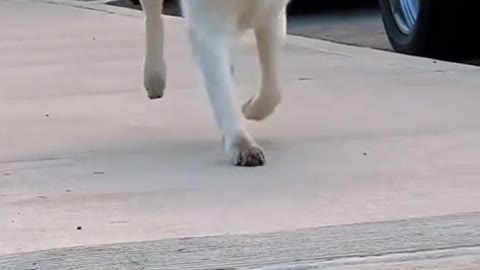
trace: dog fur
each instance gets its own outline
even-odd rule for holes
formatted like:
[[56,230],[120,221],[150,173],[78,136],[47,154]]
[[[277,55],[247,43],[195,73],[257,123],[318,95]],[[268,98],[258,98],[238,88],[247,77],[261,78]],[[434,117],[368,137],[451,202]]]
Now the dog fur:
[[[247,130],[245,118],[251,120],[260,121],[272,114],[281,101],[281,94],[277,67],[279,51],[284,41],[286,33],[286,6],[290,0],[181,0],[182,12],[185,18],[193,51],[199,65],[219,129],[222,133],[225,150],[231,157],[234,165],[249,167],[262,166],[265,162],[264,150],[259,146]],[[163,96],[166,85],[167,68],[164,57],[164,27],[161,15],[163,6],[163,0],[141,0],[146,20],[146,53],[144,71],[144,84],[150,99],[157,99]],[[231,62],[231,51],[239,34],[248,30],[254,30],[262,73],[262,81],[260,89],[257,94],[241,107],[237,105],[232,93]]]

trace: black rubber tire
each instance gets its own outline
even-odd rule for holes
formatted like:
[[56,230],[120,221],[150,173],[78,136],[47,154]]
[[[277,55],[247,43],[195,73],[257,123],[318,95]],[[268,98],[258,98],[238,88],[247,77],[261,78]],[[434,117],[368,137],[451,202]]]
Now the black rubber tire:
[[389,0],[379,0],[379,3],[386,32],[390,42],[394,50],[401,53],[447,60],[460,60],[480,55],[480,42],[477,38],[479,23],[480,1],[476,0],[420,0],[420,5],[417,23],[411,33],[407,35],[400,31],[394,17]]
[[378,0],[291,0],[287,10],[289,14],[294,15],[298,15],[317,14],[321,11],[342,10],[350,10],[359,8],[361,9],[372,6],[375,7]]

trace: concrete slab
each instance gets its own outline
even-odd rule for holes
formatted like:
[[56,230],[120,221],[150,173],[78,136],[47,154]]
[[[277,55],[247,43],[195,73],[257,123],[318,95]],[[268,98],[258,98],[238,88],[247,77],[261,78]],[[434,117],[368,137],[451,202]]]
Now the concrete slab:
[[[264,124],[251,124],[251,129],[267,151],[267,167],[250,170],[230,167],[223,156],[210,108],[190,52],[181,19],[169,18],[167,25],[167,61],[170,67],[168,91],[164,100],[150,102],[141,87],[143,47],[143,23],[139,12],[98,4],[72,1],[25,1],[0,2],[0,23],[3,27],[0,53],[0,255],[65,247],[159,240],[170,238],[233,234],[256,234],[305,228],[480,212],[480,160],[478,88],[480,80],[478,68],[411,57],[290,36],[282,65],[282,77],[286,95],[284,104],[275,116]],[[239,98],[246,99],[259,83],[251,39],[239,59]],[[464,219],[468,234],[475,234],[475,219]],[[434,251],[439,244],[432,240],[426,249]],[[455,236],[451,229],[441,232]],[[391,242],[393,251],[400,242]],[[401,226],[394,233],[401,236]],[[449,242],[446,247],[455,247],[455,243]]]

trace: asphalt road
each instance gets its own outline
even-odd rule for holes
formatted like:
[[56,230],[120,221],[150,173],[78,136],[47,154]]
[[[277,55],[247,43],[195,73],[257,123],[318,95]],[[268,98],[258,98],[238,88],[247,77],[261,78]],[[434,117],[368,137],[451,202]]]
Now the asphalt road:
[[391,51],[392,49],[385,33],[380,14],[377,5],[370,2],[366,2],[362,5],[348,6],[342,5],[330,7],[317,8],[308,12],[295,12],[290,15],[288,30],[290,34],[326,40],[334,42]]

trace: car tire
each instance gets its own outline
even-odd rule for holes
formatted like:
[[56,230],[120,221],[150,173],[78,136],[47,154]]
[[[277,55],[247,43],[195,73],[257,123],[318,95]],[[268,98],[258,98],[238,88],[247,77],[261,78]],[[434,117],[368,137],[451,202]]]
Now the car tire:
[[380,9],[387,36],[394,50],[401,53],[447,60],[459,60],[472,57],[479,55],[480,44],[476,36],[478,32],[479,11],[480,1],[438,0],[417,0],[418,13],[414,24],[406,31],[397,15],[401,12],[395,12],[396,8],[393,6],[402,1],[396,0],[379,0]]

